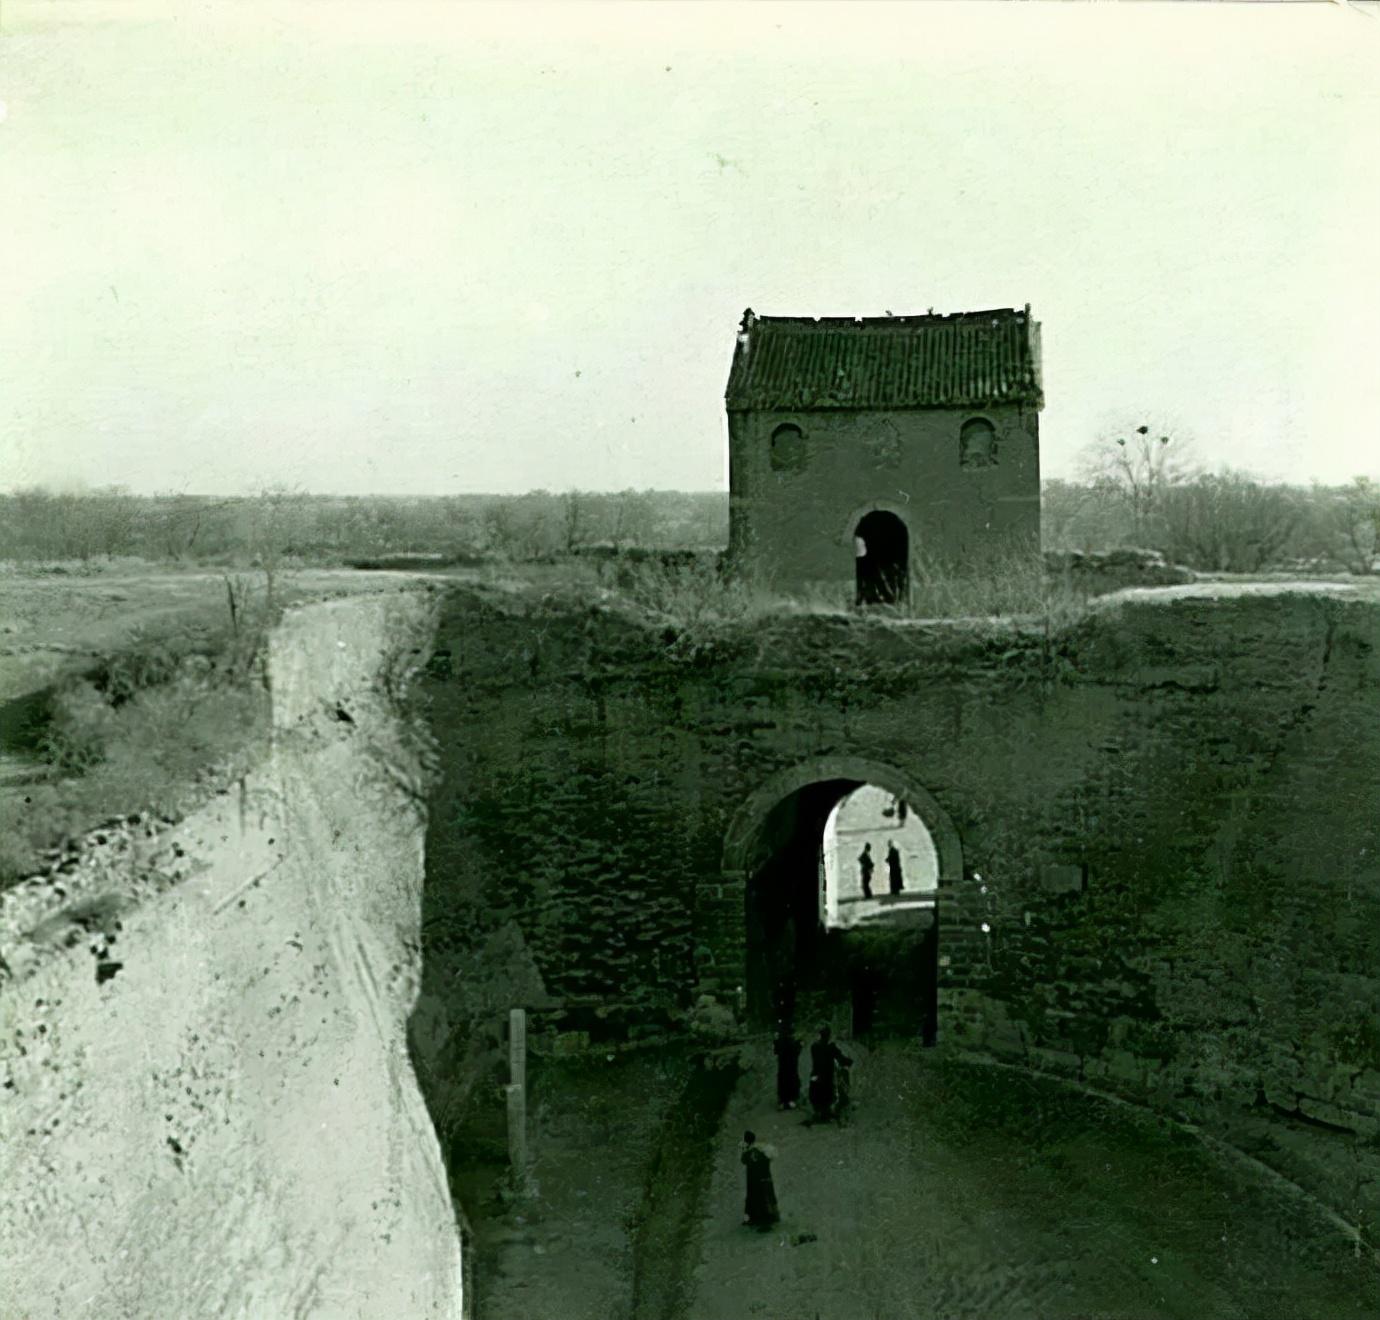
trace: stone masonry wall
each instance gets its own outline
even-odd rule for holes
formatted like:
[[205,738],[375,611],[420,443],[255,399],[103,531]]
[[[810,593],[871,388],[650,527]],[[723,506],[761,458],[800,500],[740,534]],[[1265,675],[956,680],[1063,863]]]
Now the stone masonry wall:
[[597,1042],[664,1029],[708,989],[730,1002],[743,977],[743,875],[724,872],[724,844],[745,804],[776,776],[847,762],[889,770],[926,789],[957,830],[965,869],[942,897],[940,1040],[1050,1070],[1222,1127],[1224,1113],[1307,1137],[1279,1160],[1300,1180],[1328,1184],[1329,1149],[1361,1162],[1380,1125],[1380,1036],[1376,1035],[1380,926],[1380,746],[1372,735],[1380,712],[1380,611],[1337,596],[1280,592],[1214,598],[1180,591],[1110,605],[1061,638],[820,617],[768,622],[711,637],[650,628],[604,611],[508,604],[457,594],[443,613],[425,696],[444,764],[430,805],[425,906],[428,964],[455,969],[484,931],[515,924],[564,1027]]

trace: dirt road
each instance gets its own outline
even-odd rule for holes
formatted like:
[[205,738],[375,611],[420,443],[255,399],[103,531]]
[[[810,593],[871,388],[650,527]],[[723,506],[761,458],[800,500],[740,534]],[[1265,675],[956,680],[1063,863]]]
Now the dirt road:
[[[1375,1269],[1321,1217],[1236,1165],[1228,1167],[1190,1136],[1126,1109],[1004,1072],[946,1062],[934,1052],[899,1043],[869,1053],[853,1044],[856,1105],[850,1125],[807,1127],[798,1112],[778,1113],[765,1052],[737,1088],[721,1135],[687,1320],[1103,1320],[1337,1320],[1376,1314]],[[743,1183],[738,1146],[745,1127],[776,1147],[776,1184],[784,1221],[770,1234],[741,1227]]]

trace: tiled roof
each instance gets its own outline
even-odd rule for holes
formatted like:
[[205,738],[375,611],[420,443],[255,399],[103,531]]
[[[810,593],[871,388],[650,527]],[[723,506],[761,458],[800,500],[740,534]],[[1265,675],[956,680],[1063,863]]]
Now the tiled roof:
[[1031,319],[1028,307],[946,315],[890,316],[877,319],[758,317],[750,310],[744,313],[726,392],[729,411],[949,407],[979,407],[999,403],[1042,404],[1039,359],[1039,325]]

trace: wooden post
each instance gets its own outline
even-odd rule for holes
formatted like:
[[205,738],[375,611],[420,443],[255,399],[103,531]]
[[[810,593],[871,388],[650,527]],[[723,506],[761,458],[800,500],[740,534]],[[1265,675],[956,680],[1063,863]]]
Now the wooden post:
[[520,1190],[526,1187],[527,1169],[526,1099],[526,1015],[524,1009],[512,1009],[509,1016],[509,1056],[510,1082],[506,1088],[508,1141],[509,1158],[515,1187]]
[[524,1087],[510,1083],[506,1088],[508,1139],[508,1146],[511,1169],[514,1186],[520,1191],[526,1185],[527,1151],[525,1124],[526,1108]]
[[509,1010],[509,1054],[510,1082],[525,1089],[526,1075],[526,1013],[523,1008]]

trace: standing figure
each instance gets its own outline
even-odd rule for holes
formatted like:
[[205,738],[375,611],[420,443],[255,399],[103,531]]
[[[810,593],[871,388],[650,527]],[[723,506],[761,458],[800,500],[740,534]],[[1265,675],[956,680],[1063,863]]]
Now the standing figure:
[[889,873],[890,891],[893,895],[900,893],[903,887],[901,856],[893,841],[889,845],[886,857],[886,861]]
[[746,1172],[746,1192],[743,1224],[766,1231],[780,1219],[771,1167],[774,1154],[770,1147],[757,1145],[753,1131],[744,1132],[741,1160]]
[[790,1110],[796,1108],[801,1090],[799,1071],[799,1059],[803,1048],[801,1042],[796,1038],[788,1021],[784,1020],[779,1024],[779,1031],[773,1047],[777,1060],[777,1092],[779,1109]]
[[871,882],[875,863],[871,853],[871,845],[868,841],[858,859],[859,870],[864,898],[872,898]]
[[836,1090],[836,1069],[839,1064],[851,1065],[851,1059],[845,1056],[831,1037],[831,1029],[826,1025],[820,1029],[818,1040],[811,1047],[811,1070],[809,1097],[813,1110],[813,1121],[825,1121],[835,1116]]

